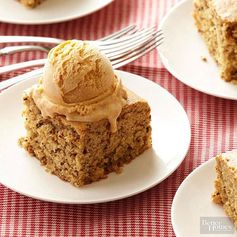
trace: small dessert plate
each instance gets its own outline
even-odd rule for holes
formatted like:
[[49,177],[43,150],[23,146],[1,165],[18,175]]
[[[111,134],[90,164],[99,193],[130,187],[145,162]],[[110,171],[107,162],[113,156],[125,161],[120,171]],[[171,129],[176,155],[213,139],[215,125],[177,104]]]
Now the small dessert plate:
[[178,189],[173,200],[171,212],[171,216],[173,228],[175,233],[177,237],[201,237],[199,236],[206,237],[214,236],[223,237],[236,237],[237,232],[233,224],[230,220],[225,213],[223,208],[219,205],[212,202],[211,196],[214,191],[214,182],[216,177],[215,170],[215,159],[213,158],[208,161],[204,163],[196,169],[190,174],[185,179]]
[[35,24],[45,24],[61,22],[66,21],[85,16],[98,10],[104,7],[114,0],[66,0],[68,1],[62,0],[47,0],[43,1],[40,5],[33,9],[26,8],[25,6],[19,3],[15,0],[0,0],[0,21],[9,23],[22,24],[26,24],[30,25]]
[[1,133],[0,140],[0,183],[13,190],[20,193],[37,199],[61,203],[71,203],[80,204],[105,202],[120,199],[134,195],[146,190],[158,184],[171,174],[180,164],[184,159],[189,147],[190,141],[190,126],[188,118],[183,108],[177,100],[168,92],[157,84],[142,77],[122,71],[116,71],[122,79],[124,85],[148,101],[151,108],[153,147],[145,152],[123,168],[123,172],[120,174],[111,173],[108,178],[85,186],[80,188],[77,188],[53,175],[46,172],[37,159],[32,158],[25,150],[18,145],[18,139],[25,134],[24,123],[21,113],[23,108],[22,99],[23,91],[30,87],[37,82],[37,78],[31,78],[8,89],[0,94],[0,129]]
[[159,54],[164,65],[170,73],[183,83],[197,90],[210,95],[228,99],[237,100],[237,85],[223,81],[220,77],[219,71],[217,65],[210,55],[204,42],[197,30],[192,16],[193,6],[193,0],[184,0],[174,6],[161,23],[160,27],[164,34],[164,42],[159,48]]

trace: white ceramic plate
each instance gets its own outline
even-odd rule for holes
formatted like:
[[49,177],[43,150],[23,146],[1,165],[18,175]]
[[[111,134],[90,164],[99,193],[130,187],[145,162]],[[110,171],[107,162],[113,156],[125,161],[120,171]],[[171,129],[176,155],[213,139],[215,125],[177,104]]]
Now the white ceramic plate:
[[33,9],[29,9],[25,7],[21,4],[14,0],[0,0],[0,21],[9,23],[22,24],[45,24],[61,22],[74,19],[80,17],[87,15],[96,11],[104,7],[114,0],[47,0],[41,3],[40,5]]
[[[220,77],[217,65],[216,64],[210,55],[204,42],[196,29],[192,15],[192,0],[185,0],[176,5],[167,15],[163,20],[160,27],[164,33],[164,43],[159,48],[159,53],[163,63],[167,70],[183,83],[195,89],[205,93],[219,97],[230,99],[237,100],[237,86],[223,81]],[[202,57],[207,57],[207,62],[202,61]]]
[[148,101],[151,107],[152,115],[153,149],[148,150],[129,164],[125,166],[122,174],[111,173],[108,178],[85,186],[81,188],[77,188],[48,173],[42,168],[37,160],[30,157],[17,143],[18,138],[25,134],[23,122],[21,115],[22,107],[22,94],[25,89],[36,83],[36,79],[32,79],[25,81],[10,88],[0,94],[0,129],[1,133],[0,140],[0,183],[22,194],[39,199],[55,202],[64,203],[96,203],[110,201],[127,197],[139,193],[152,187],[159,183],[167,177],[177,168],[184,158],[189,147],[190,139],[190,125],[186,114],[182,107],[174,97],[158,85],[139,76],[121,71],[118,72],[122,79],[125,86],[140,95]]
[[220,220],[217,218],[227,217],[222,207],[212,202],[211,196],[214,191],[215,169],[215,159],[213,158],[203,164],[192,172],[183,182],[177,191],[175,196],[173,200],[171,214],[173,228],[175,233],[177,237],[201,237],[199,236],[206,237],[214,236],[223,237],[236,237],[237,232],[236,232],[232,222],[227,223],[229,224],[234,233],[223,234],[215,232],[215,233],[206,232],[206,234],[200,234],[200,224],[205,228],[203,223],[203,219],[200,222],[200,218],[203,218],[205,223],[205,219],[212,218],[216,218],[216,220]]

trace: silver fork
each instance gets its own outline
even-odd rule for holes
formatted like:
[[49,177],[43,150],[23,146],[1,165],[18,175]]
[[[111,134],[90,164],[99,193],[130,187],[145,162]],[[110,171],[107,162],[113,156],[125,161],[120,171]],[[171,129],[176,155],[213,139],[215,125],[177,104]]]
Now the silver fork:
[[[132,52],[134,50],[136,50],[141,47],[148,43],[155,38],[157,34],[160,36],[159,31],[156,30],[155,27],[150,27],[152,28],[145,29],[132,35],[117,39],[113,39],[104,41],[94,41],[93,43],[97,45],[100,49],[100,50],[104,52],[111,61],[120,58],[125,55]],[[0,74],[7,73],[11,72],[12,71],[18,70],[30,67],[44,65],[46,61],[46,59],[39,59],[37,60],[33,60],[25,62],[0,67]],[[48,48],[44,48],[44,50],[49,50]],[[43,45],[42,48],[44,47]]]
[[[0,36],[0,44],[9,43],[36,43],[49,44],[56,45],[64,41],[64,40],[56,38],[45,37],[27,36]],[[18,52],[39,50],[48,52],[52,47],[48,46],[30,45],[20,45],[16,46],[8,46],[0,49],[0,56],[5,55],[13,54]],[[136,25],[131,25],[127,27],[126,27],[119,31],[113,33],[105,37],[99,39],[99,41],[101,41],[112,40],[117,39],[125,35],[130,35],[138,31]]]
[[[129,36],[130,43],[124,42],[121,40],[117,40],[120,41],[117,46],[118,50],[118,51],[115,50],[110,52],[110,56],[108,56],[114,69],[116,69],[129,63],[133,61],[147,53],[157,47],[162,43],[163,37],[161,32],[157,30],[152,30],[149,35],[145,34],[145,37],[135,37],[135,38],[134,42]],[[38,75],[42,74],[43,69],[41,68],[25,74],[11,78],[11,79],[4,81],[0,83],[0,90],[4,89],[16,83],[31,77],[40,76]],[[45,63],[45,59],[41,59],[41,63]],[[121,49],[125,51],[120,51]],[[109,40],[108,43],[110,42]]]
[[[100,49],[105,51],[105,53],[110,53],[111,51],[110,47],[107,47],[112,45],[112,51],[116,46],[120,46],[119,45],[118,43],[125,42],[126,39],[128,44],[129,44],[131,39],[134,40],[138,40],[141,35],[145,36],[150,34],[151,31],[154,31],[154,27],[146,29],[140,30],[138,33],[136,28],[130,26],[120,31],[108,36],[93,42],[94,43],[96,42],[97,45]],[[8,46],[0,49],[0,56],[13,54],[15,53],[27,51],[43,51],[48,52],[52,47],[48,46],[32,45],[20,45],[16,46]],[[43,43],[43,37],[33,37],[15,36],[15,40],[33,40],[38,43],[40,42]],[[8,38],[10,36],[0,36],[0,43],[6,41],[7,39],[4,40],[4,37]],[[58,40],[58,44],[64,41],[60,39],[50,38],[53,42],[57,40]],[[117,39],[126,34],[126,35],[130,34],[130,36],[123,37],[122,39]],[[49,38],[45,38],[45,42],[49,40]],[[11,39],[11,43],[15,42],[15,41]]]

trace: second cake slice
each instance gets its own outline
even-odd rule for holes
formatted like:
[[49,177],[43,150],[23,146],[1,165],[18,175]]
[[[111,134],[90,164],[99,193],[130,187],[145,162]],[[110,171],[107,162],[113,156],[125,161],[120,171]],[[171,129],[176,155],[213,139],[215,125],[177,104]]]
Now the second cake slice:
[[237,1],[227,0],[194,0],[194,17],[197,28],[200,33],[204,39],[208,47],[210,53],[213,57],[219,66],[222,79],[236,83],[237,81]]

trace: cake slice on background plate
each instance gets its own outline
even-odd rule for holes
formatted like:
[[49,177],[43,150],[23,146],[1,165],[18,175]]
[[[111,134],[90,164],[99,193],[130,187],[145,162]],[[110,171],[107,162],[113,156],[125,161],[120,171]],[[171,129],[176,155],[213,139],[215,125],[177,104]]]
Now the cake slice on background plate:
[[215,203],[223,205],[223,207],[226,213],[233,221],[236,227],[237,227],[237,149],[236,149],[216,156],[216,169],[217,177],[215,183],[215,192],[212,197]]
[[197,28],[203,38],[205,42],[208,47],[210,53],[218,64],[220,70],[221,76],[225,81],[230,82],[237,83],[237,1],[229,0],[194,0],[194,10],[193,14]]

